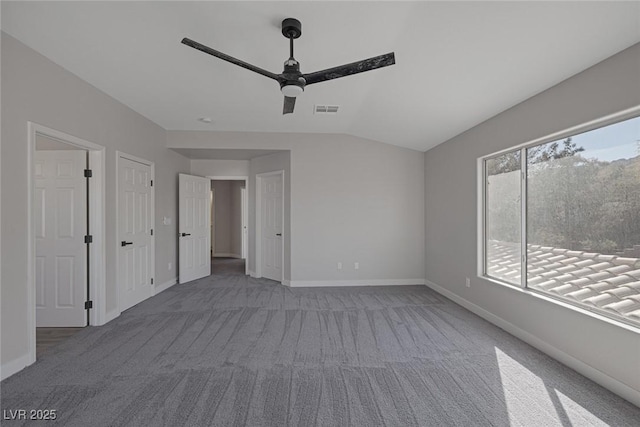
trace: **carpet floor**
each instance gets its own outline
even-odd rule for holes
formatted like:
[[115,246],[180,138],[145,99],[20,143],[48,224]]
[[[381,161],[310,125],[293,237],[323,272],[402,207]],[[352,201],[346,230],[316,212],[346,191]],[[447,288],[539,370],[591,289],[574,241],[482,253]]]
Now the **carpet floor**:
[[28,425],[29,421],[7,419],[10,410],[55,409],[59,425],[76,426],[498,426],[639,426],[640,409],[424,286],[325,288],[287,288],[273,281],[245,277],[242,261],[225,259],[215,261],[212,276],[173,287],[123,313],[105,326],[85,328],[63,342],[51,348],[33,365],[0,383],[3,426]]

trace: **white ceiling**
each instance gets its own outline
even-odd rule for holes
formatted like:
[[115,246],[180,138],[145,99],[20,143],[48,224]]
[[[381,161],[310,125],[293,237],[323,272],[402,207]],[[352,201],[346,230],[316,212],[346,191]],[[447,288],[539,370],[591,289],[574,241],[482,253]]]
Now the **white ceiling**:
[[[279,132],[343,133],[424,151],[640,41],[640,2],[284,2],[2,2],[2,30],[167,129]],[[288,56],[288,41],[280,34],[280,21],[291,16],[302,21],[303,33],[294,46],[303,72],[311,72],[394,51],[397,65],[308,87],[297,102],[295,114],[282,116],[282,95],[274,81],[179,44],[185,36],[278,74]],[[341,105],[337,116],[314,116],[313,104]],[[214,123],[206,124],[195,120],[200,117],[211,117]]]

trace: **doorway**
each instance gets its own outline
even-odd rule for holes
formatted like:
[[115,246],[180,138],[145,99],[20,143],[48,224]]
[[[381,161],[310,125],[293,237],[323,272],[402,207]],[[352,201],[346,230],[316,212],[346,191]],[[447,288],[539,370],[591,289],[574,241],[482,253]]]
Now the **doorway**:
[[27,238],[29,249],[27,287],[27,313],[29,337],[29,363],[36,362],[36,327],[83,327],[87,325],[100,325],[105,323],[104,236],[104,147],[29,121],[28,126],[29,153],[28,166],[28,223]]
[[[243,260],[245,274],[248,274],[248,193],[247,189],[248,177],[244,176],[210,176],[211,182],[211,247],[212,261],[228,258]],[[214,269],[216,265],[214,261],[213,265]]]

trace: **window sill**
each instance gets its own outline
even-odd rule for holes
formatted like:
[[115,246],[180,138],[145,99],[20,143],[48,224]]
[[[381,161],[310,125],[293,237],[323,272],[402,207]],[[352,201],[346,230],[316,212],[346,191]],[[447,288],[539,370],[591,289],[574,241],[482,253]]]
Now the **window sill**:
[[554,304],[581,314],[589,316],[615,326],[620,327],[628,331],[640,334],[640,324],[631,320],[619,316],[606,314],[598,310],[590,309],[590,307],[571,303],[571,302],[564,299],[554,297],[537,290],[529,288],[524,288],[496,278],[484,275],[479,275],[478,278],[486,281],[526,295],[531,298],[536,298]]

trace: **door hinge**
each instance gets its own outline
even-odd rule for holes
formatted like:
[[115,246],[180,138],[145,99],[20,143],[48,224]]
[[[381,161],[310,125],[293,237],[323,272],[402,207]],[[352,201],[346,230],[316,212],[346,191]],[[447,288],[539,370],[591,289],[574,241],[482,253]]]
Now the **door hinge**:
[[89,300],[91,301],[85,301],[84,309],[85,307],[85,309],[89,309],[93,308],[93,301]]
[[84,172],[84,177],[87,178],[91,178],[92,176],[92,170],[90,169],[85,169]]
[[84,238],[84,242],[85,244],[89,244],[93,242],[93,238],[92,235],[85,235]]
[[153,180],[150,181],[150,186],[153,187]]
[[151,235],[155,234],[154,233],[153,229],[151,229],[150,232]]
[[151,284],[154,284],[154,280],[155,279],[151,278]]

